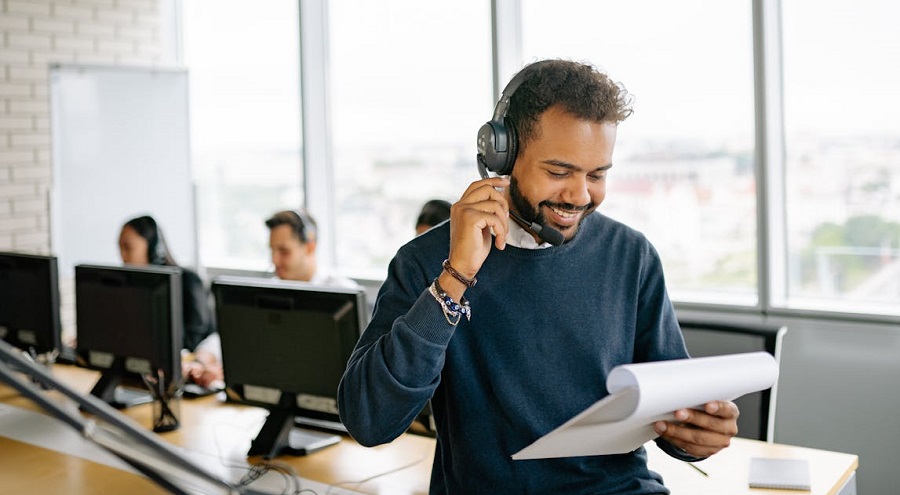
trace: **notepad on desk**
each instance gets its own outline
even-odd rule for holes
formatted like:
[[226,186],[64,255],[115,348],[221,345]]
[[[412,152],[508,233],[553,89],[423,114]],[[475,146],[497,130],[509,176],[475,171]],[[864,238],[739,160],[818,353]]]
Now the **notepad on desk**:
[[751,458],[749,472],[749,488],[783,489],[790,490],[811,491],[809,465],[807,459],[770,458]]

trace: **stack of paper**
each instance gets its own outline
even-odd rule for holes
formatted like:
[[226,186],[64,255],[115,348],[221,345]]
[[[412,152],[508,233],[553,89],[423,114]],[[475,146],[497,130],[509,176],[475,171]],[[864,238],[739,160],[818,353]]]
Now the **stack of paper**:
[[745,394],[771,388],[778,376],[778,366],[773,356],[764,351],[720,356],[622,365],[613,369],[607,379],[607,389],[610,394],[546,435],[512,456],[515,460],[592,455],[619,454],[633,451],[648,441],[657,437],[652,425],[657,420],[674,421],[674,411],[685,408],[700,408],[707,402],[718,400],[732,400]]

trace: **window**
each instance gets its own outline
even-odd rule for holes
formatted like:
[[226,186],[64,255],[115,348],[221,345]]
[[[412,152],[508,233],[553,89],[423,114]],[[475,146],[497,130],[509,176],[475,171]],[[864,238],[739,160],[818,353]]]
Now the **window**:
[[383,278],[388,263],[400,246],[415,236],[415,220],[423,203],[433,197],[455,202],[471,181],[478,178],[475,163],[475,139],[478,128],[492,116],[493,104],[491,95],[490,2],[470,0],[450,4],[401,0],[378,2],[351,0],[329,3],[332,131],[334,175],[335,265],[356,275]]
[[301,155],[298,2],[288,0],[267,0],[250,3],[237,0],[184,0],[183,5],[185,63],[189,67],[193,171],[195,179],[200,258],[202,265],[263,270],[269,265],[268,233],[263,221],[276,211],[301,206],[303,185]]
[[837,1],[783,1],[785,147],[786,151],[787,304],[798,308],[900,314],[900,118],[900,34],[896,22],[900,17],[900,4],[887,0],[867,0],[850,4]]
[[[553,56],[586,61],[604,69],[634,95],[635,113],[621,125],[606,200],[599,210],[644,232],[660,253],[674,301],[790,312],[794,309],[880,315],[900,315],[900,88],[900,33],[893,25],[900,8],[888,0],[863,0],[850,6],[835,0],[754,2],[654,1],[638,3],[583,0],[463,1],[447,5],[409,0],[310,2],[328,12],[320,43],[304,43],[312,72],[321,68],[328,95],[309,106],[309,130],[327,129],[325,140],[310,139],[308,156],[329,157],[332,187],[303,191],[297,1],[267,0],[251,7],[236,1],[184,0],[184,51],[191,78],[192,130],[201,262],[206,265],[263,269],[269,264],[264,219],[274,211],[303,204],[305,198],[326,209],[331,239],[322,258],[352,276],[379,279],[398,248],[414,236],[414,220],[422,204],[433,197],[454,201],[477,175],[474,162],[476,130],[491,116],[493,70]],[[753,48],[764,45],[781,50],[782,60],[765,60],[765,86],[781,75],[783,88],[754,88]],[[755,103],[766,117],[765,149],[756,149]],[[764,232],[758,233],[758,209],[772,217]],[[761,172],[780,183],[757,188],[756,178]],[[499,33],[492,33],[491,8],[497,8]],[[765,29],[754,31],[753,8],[758,12]],[[782,15],[780,27],[770,13],[770,6]],[[501,88],[513,74],[498,74]],[[500,53],[491,53],[494,36]],[[767,36],[781,28],[780,39]]]
[[754,110],[751,6],[749,2],[713,2],[694,0],[682,2],[626,2],[565,0],[553,2],[522,0],[522,38],[524,61],[556,57],[586,61],[606,70],[613,79],[622,83],[634,97],[634,114],[621,124],[605,202],[598,210],[645,233],[661,254],[671,295],[678,300],[753,305],[757,303],[757,275],[756,198],[754,167]]

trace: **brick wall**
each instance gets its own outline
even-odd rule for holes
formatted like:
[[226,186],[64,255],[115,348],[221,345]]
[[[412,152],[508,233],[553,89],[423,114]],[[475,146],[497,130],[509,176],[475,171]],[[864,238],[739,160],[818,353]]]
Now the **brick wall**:
[[52,178],[48,69],[51,64],[158,65],[169,55],[163,53],[163,24],[161,0],[2,0],[0,16],[0,124],[0,250],[11,250],[45,254],[50,252],[49,195]]
[[[172,29],[171,14],[174,0],[0,0],[0,172],[0,251],[15,251],[39,254],[51,254],[50,221],[49,217],[52,176],[48,72],[52,63],[139,66],[164,65],[175,58],[167,38]],[[61,280],[64,327],[70,327],[72,299],[71,280]]]

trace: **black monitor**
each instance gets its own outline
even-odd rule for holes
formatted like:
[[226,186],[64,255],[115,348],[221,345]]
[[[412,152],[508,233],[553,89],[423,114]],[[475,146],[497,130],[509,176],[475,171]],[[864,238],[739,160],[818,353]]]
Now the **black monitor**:
[[[218,328],[221,340],[226,391],[231,399],[269,409],[269,415],[265,424],[253,442],[248,455],[270,457],[283,453],[302,455],[316,449],[316,445],[304,444],[311,434],[307,429],[305,438],[295,427],[295,423],[338,431],[346,431],[339,419],[337,405],[337,389],[348,360],[368,320],[364,289],[317,286],[309,283],[237,277],[217,277],[211,285],[215,297]],[[340,437],[332,435],[322,445],[339,441]]]
[[[761,351],[771,353],[779,364],[783,338],[787,330],[785,326],[742,323],[731,323],[716,321],[679,318],[679,322],[689,354],[693,357],[701,357]],[[772,442],[774,438],[774,431],[777,391],[777,382],[769,389],[744,395],[734,400],[740,411],[738,422],[739,437],[762,440]]]
[[43,354],[54,355],[61,347],[61,334],[57,261],[57,257],[4,252],[0,252],[0,338],[20,349],[25,350],[34,355]]
[[[180,268],[165,266],[111,266],[82,264],[75,267],[76,324],[77,328],[76,361],[78,365],[102,372],[101,377],[93,388],[91,394],[116,407],[124,407],[150,401],[153,397],[148,393],[145,379],[156,380],[158,389],[169,391],[181,384],[181,365],[180,356],[183,330]],[[144,391],[136,394],[118,385]]]

